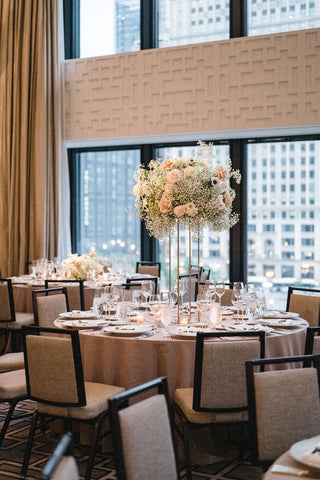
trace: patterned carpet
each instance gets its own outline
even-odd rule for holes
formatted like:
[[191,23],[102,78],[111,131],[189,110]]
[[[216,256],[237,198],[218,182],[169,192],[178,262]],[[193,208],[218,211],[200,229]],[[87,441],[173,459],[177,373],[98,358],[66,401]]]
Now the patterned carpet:
[[[12,421],[8,432],[6,438],[0,451],[0,480],[17,479],[20,473],[21,465],[25,449],[26,439],[29,431],[30,421],[30,416]],[[213,464],[200,467],[195,467],[193,471],[193,480],[261,480],[262,476],[262,470],[255,466],[245,459],[242,463],[238,460],[228,461],[222,461]],[[28,480],[34,480],[39,479],[43,467],[59,440],[61,435],[55,435],[48,431],[45,434],[38,429],[36,435],[27,477]],[[116,480],[117,478],[112,455],[97,453],[94,468],[92,474],[92,480]],[[88,448],[76,444],[74,453],[82,480],[86,466]],[[20,403],[16,409],[18,413],[32,412],[33,408],[33,403],[29,401],[25,401]],[[6,405],[0,403],[0,418],[2,422],[6,411]],[[183,465],[179,465],[181,476],[183,477],[184,472]]]

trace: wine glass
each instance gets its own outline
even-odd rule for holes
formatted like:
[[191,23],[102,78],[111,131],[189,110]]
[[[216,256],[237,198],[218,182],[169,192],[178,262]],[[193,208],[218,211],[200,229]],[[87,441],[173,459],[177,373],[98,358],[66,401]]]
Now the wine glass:
[[170,334],[168,330],[168,326],[169,326],[172,320],[172,307],[169,303],[169,305],[162,305],[161,308],[160,312],[161,324],[164,326],[163,333],[165,339],[169,339],[171,338]]
[[216,294],[219,298],[219,304],[221,308],[221,298],[225,292],[225,282],[223,281],[221,282],[217,282],[215,285],[215,292]]
[[102,287],[100,287],[95,289],[95,293],[93,301],[93,311],[95,315],[97,318],[101,318],[102,311],[103,307],[104,299],[104,288]]
[[208,301],[206,292],[202,292],[197,295],[197,303],[198,309],[200,313],[200,320],[203,325],[207,324],[206,323],[206,318],[210,307],[210,303]]
[[151,312],[155,326],[156,326],[157,321],[157,317],[161,308],[160,294],[153,294],[151,296],[150,294],[148,305],[149,305],[149,309]]
[[149,281],[142,281],[141,284],[141,290],[145,298],[145,308],[147,308],[147,301],[149,297],[152,293],[153,289],[153,282],[148,280]]
[[136,289],[132,291],[132,299],[135,305],[136,309],[140,309],[139,308],[141,304],[142,295],[142,291],[140,289]]
[[263,317],[265,309],[266,309],[266,300],[263,288],[259,288],[257,289],[256,290],[256,302],[258,313],[259,318]]
[[233,306],[237,309],[236,322],[237,323],[239,323],[240,309],[240,304],[241,290],[242,290],[244,286],[243,282],[234,282],[233,285],[233,290],[231,299],[232,303]]

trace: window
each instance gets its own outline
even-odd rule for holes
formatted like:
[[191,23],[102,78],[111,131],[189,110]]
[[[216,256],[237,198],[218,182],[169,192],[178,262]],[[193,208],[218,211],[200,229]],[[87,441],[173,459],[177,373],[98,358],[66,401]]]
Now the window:
[[140,257],[140,222],[135,216],[126,213],[126,209],[132,205],[134,199],[132,191],[135,182],[133,176],[134,171],[140,162],[140,150],[109,150],[107,151],[83,152],[76,154],[76,164],[79,174],[78,188],[77,194],[81,200],[77,206],[79,229],[76,241],[76,251],[80,253],[89,253],[91,246],[95,247],[98,255],[105,256],[118,262],[130,263],[132,268]]
[[301,278],[304,279],[314,279],[314,267],[307,263],[301,266]]
[[119,0],[109,0],[105,2],[100,2],[89,0],[80,0],[80,58],[108,55],[117,53],[135,51],[140,49],[140,0],[121,1]]
[[[267,304],[272,308],[285,308],[285,292],[277,291],[280,278],[295,278],[297,283],[301,278],[300,266],[297,262],[307,263],[314,268],[314,274],[316,279],[320,278],[320,269],[315,259],[320,249],[320,236],[318,232],[320,199],[320,173],[318,159],[320,155],[320,142],[312,140],[298,141],[261,142],[252,140],[247,142],[247,186],[248,192],[254,185],[258,205],[262,207],[260,212],[253,204],[249,194],[247,202],[248,223],[247,258],[255,275],[253,280],[248,272],[248,280],[257,283],[270,285],[266,288]],[[314,172],[315,178],[308,183],[303,179],[303,171],[309,179],[310,170]],[[308,170],[310,156],[315,157],[315,166]],[[275,262],[274,269],[268,269],[267,260]],[[277,169],[271,170],[271,162],[274,158]],[[276,212],[271,224],[265,219],[271,219],[271,212]],[[287,270],[288,262],[294,263],[293,269]],[[254,158],[259,168],[255,168],[251,163]],[[252,175],[256,171],[258,177],[254,182]],[[275,177],[270,181],[272,171],[276,171]],[[252,212],[256,212],[253,226]],[[270,196],[263,195],[266,189]],[[310,150],[310,145],[314,145],[314,150]],[[254,251],[248,241],[255,246]],[[285,286],[285,282],[280,282],[281,286]],[[267,172],[267,178],[263,177]],[[262,205],[263,200],[267,201]],[[279,208],[279,212],[274,209]],[[306,166],[301,165],[305,162]]]
[[281,278],[293,278],[294,276],[294,266],[283,265],[281,268]]

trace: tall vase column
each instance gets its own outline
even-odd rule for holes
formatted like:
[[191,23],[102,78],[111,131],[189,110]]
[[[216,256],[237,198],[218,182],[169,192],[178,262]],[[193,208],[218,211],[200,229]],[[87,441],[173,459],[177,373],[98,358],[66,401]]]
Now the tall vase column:
[[192,240],[191,229],[189,225],[189,280],[188,278],[189,282],[189,316],[191,321],[191,285],[192,287],[191,280],[191,264],[192,246]]

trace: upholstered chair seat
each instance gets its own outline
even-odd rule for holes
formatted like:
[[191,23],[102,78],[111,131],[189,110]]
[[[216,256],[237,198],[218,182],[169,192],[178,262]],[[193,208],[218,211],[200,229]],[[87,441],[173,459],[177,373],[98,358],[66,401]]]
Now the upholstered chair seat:
[[23,352],[11,352],[13,353],[8,353],[0,356],[0,374],[4,372],[12,371],[22,369],[24,368],[24,356]]

